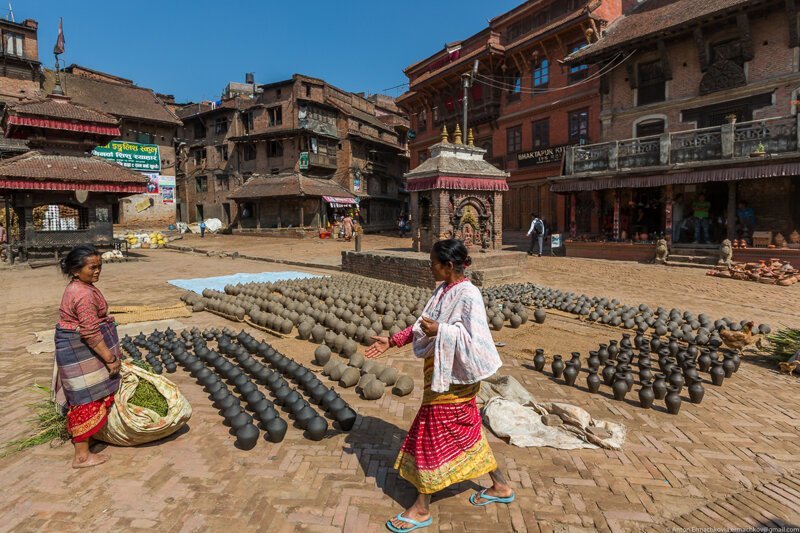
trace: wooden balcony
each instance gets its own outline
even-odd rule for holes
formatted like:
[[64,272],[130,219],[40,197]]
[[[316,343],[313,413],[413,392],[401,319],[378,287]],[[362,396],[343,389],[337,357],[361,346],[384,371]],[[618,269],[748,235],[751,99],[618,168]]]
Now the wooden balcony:
[[[492,95],[476,102],[470,101],[469,104],[468,117],[470,126],[476,125],[492,121],[500,117],[500,95]],[[438,129],[444,124],[450,124],[456,122],[461,123],[463,115],[462,103],[457,102],[453,111],[448,111],[442,106],[445,110],[439,113],[438,117],[434,120],[434,124]]]
[[335,169],[337,168],[337,157],[324,154],[315,153],[311,152],[309,155],[309,165],[319,167]]
[[628,171],[654,171],[705,164],[721,163],[750,158],[762,144],[767,155],[786,155],[797,152],[800,145],[798,133],[799,116],[779,117],[665,134],[596,144],[570,147],[567,151],[565,176],[589,177],[595,174],[624,173]]

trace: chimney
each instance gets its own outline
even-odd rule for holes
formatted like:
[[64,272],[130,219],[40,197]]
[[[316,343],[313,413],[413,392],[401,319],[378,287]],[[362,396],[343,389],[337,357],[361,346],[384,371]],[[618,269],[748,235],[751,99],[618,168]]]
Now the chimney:
[[250,84],[254,84],[254,73],[250,72],[248,73],[246,73],[245,79],[245,83]]

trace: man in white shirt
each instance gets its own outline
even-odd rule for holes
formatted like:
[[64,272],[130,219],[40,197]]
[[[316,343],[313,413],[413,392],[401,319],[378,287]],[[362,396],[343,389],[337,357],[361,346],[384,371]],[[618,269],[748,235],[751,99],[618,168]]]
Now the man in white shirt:
[[527,234],[527,236],[531,237],[531,244],[527,255],[533,255],[536,243],[538,243],[538,256],[541,257],[542,255],[544,232],[545,234],[545,226],[543,221],[538,217],[536,213],[531,213],[532,220],[530,228]]

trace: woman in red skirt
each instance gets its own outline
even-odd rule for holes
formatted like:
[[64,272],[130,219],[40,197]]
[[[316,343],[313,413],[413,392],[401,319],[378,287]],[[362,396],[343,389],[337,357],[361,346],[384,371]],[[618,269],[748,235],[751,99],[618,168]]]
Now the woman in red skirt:
[[105,455],[90,453],[89,440],[107,423],[107,417],[120,383],[120,354],[119,342],[113,318],[108,315],[108,306],[104,297],[94,285],[99,279],[102,268],[102,260],[98,251],[92,246],[77,246],[61,262],[61,269],[70,279],[61,301],[60,316],[55,335],[55,364],[52,390],[56,403],[67,412],[67,426],[74,444],[73,468],[81,468],[95,466],[107,461]]
[[366,357],[377,357],[393,346],[401,346],[413,342],[415,356],[424,359],[424,391],[422,405],[409,431],[395,464],[401,476],[417,488],[418,496],[412,506],[386,523],[387,528],[394,532],[408,532],[432,524],[430,509],[431,495],[453,484],[490,474],[492,486],[470,495],[471,505],[482,506],[494,503],[511,503],[516,495],[502,475],[482,430],[482,419],[475,400],[480,388],[480,381],[494,374],[502,364],[490,332],[481,293],[464,275],[464,269],[471,264],[467,249],[461,241],[450,239],[436,242],[431,253],[431,268],[438,286],[416,324],[391,337],[374,337],[375,343],[366,350]]

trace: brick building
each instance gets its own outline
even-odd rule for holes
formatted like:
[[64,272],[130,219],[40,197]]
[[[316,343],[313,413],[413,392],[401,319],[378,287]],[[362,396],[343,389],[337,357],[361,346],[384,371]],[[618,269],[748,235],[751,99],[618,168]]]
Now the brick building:
[[593,78],[596,70],[585,65],[565,66],[560,61],[596,36],[622,12],[621,0],[530,0],[510,11],[490,20],[487,28],[463,40],[448,44],[440,51],[406,68],[410,89],[398,99],[398,105],[410,115],[415,138],[410,144],[412,168],[427,159],[429,147],[437,142],[444,124],[450,131],[463,120],[463,98],[462,75],[472,70],[474,61],[480,61],[469,96],[469,126],[473,129],[477,146],[486,149],[486,160],[510,173],[508,193],[504,197],[504,227],[511,230],[528,229],[531,211],[536,211],[553,226],[564,229],[564,201],[549,191],[548,178],[560,175],[565,147],[599,140],[599,82]]
[[601,121],[603,142],[569,149],[564,177],[552,180],[553,190],[570,198],[572,234],[592,240],[649,241],[660,235],[686,243],[695,240],[695,224],[703,230],[703,217],[693,220],[693,204],[702,194],[710,204],[708,223],[711,242],[738,237],[737,204],[745,200],[755,212],[755,230],[788,235],[800,227],[800,160],[797,103],[800,86],[800,42],[796,2],[755,0],[676,1],[650,0],[633,7],[595,43],[571,56],[569,65],[591,62],[604,70]]
[[[157,228],[172,224],[176,220],[173,188],[176,174],[175,151],[175,138],[181,122],[169,106],[150,89],[137,86],[130,80],[77,65],[72,65],[61,71],[61,84],[64,92],[74,103],[87,106],[118,118],[121,135],[116,141],[128,142],[130,147],[136,144],[157,145],[159,155],[157,163],[147,173],[158,178],[165,186],[155,194],[151,193],[131,196],[123,200],[113,212],[114,223],[132,227]],[[46,94],[51,92],[55,81],[55,71],[45,70],[42,91]]]
[[[241,93],[214,103],[192,104],[178,112],[184,121],[185,169],[179,190],[186,203],[185,219],[194,221],[215,214],[224,222],[237,221],[237,226],[246,228],[278,226],[278,217],[255,221],[256,209],[239,197],[241,211],[227,199],[228,193],[251,178],[285,174],[300,169],[300,153],[308,153],[308,167],[301,170],[309,178],[331,180],[354,197],[368,231],[392,228],[404,204],[405,193],[402,188],[402,175],[407,169],[405,134],[408,124],[388,97],[368,99],[339,89],[321,80],[297,74],[290,79],[258,86],[253,95],[245,96]],[[324,224],[336,208],[330,207],[318,221]]]
[[2,59],[0,66],[0,106],[4,107],[10,103],[15,103],[27,98],[34,98],[40,95],[41,64],[38,55],[38,39],[37,35],[38,21],[27,19],[20,23],[0,19],[0,55]]
[[256,170],[253,164],[254,154],[247,150],[238,150],[232,138],[247,134],[253,126],[251,109],[258,104],[250,98],[235,96],[216,103],[207,102],[183,106],[176,112],[183,122],[178,157],[179,161],[177,185],[178,219],[185,222],[192,222],[210,218],[217,218],[227,225],[234,221],[238,214],[236,202],[228,200],[228,195],[242,184]]

